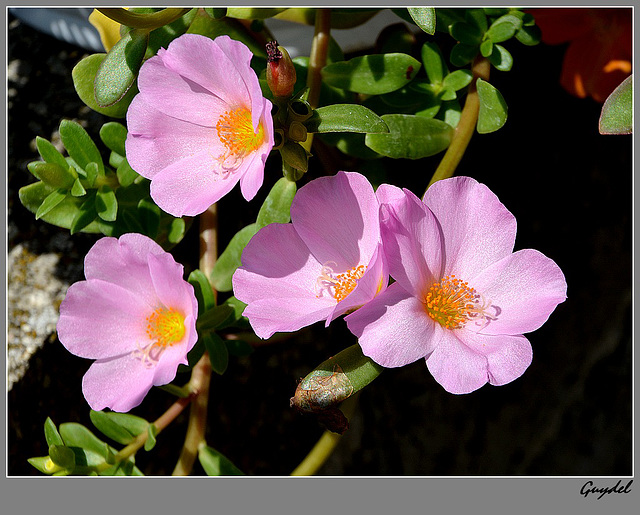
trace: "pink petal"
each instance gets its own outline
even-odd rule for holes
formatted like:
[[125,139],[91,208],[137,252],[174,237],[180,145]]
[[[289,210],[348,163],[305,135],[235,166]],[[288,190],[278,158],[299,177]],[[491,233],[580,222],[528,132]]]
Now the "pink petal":
[[186,79],[165,65],[161,56],[154,56],[145,62],[142,67],[138,79],[138,86],[141,94],[147,103],[168,116],[206,127],[214,127],[217,117],[214,113],[222,113],[230,107],[222,99],[196,83]]
[[479,331],[484,334],[508,334],[517,335],[535,330],[545,322],[558,304],[565,300],[567,286],[563,273],[554,261],[534,249],[524,249],[506,257],[484,270],[468,282],[483,296],[487,305],[493,306],[487,310],[490,315],[497,313],[497,317],[481,329],[473,324],[467,324],[467,329]]
[[153,283],[154,290],[158,299],[165,307],[179,310],[185,317],[190,314],[197,314],[198,310],[197,301],[195,297],[193,286],[183,279],[183,266],[175,261],[169,253],[165,253],[161,255],[148,255],[148,267]]
[[467,331],[461,330],[448,330],[440,328],[441,339],[432,353],[426,360],[427,367],[437,382],[450,393],[459,394],[469,393],[481,387],[489,381],[489,366],[487,357],[473,350],[464,343],[460,338],[466,336]]
[[[214,156],[220,155],[223,149],[217,133],[213,128],[205,127],[171,117],[164,114],[146,101],[144,96],[138,94],[133,100],[127,113],[128,136],[125,143],[127,159],[132,168],[137,172],[147,178],[153,179],[155,175],[168,166],[199,153],[208,153]],[[216,113],[209,113],[213,118],[217,119]]]
[[84,263],[85,278],[90,279],[98,279],[116,284],[132,292],[145,303],[149,306],[155,306],[157,299],[147,264],[147,258],[149,254],[161,254],[165,252],[154,240],[139,234],[131,233],[123,235],[118,239],[111,237],[105,237],[98,240],[86,255]]
[[405,290],[396,282],[371,301],[345,318],[349,330],[357,337],[364,354],[382,366],[390,368],[404,366],[428,355],[433,351],[439,340],[436,324],[426,314],[423,304]]
[[71,353],[84,358],[107,358],[130,352],[135,349],[138,343],[147,341],[146,328],[146,317],[151,313],[151,309],[141,297],[120,286],[100,280],[92,280],[77,282],[71,286],[60,306],[60,317],[57,325],[58,339]]
[[233,289],[236,297],[249,305],[244,312],[259,337],[267,338],[277,331],[293,331],[327,317],[335,304],[335,299],[327,296],[318,297],[316,293],[318,276],[320,276],[322,265],[316,261],[291,224],[271,224],[261,229],[250,241],[245,248],[242,255],[242,266],[237,269],[233,277]]
[[403,202],[405,195],[404,191],[400,188],[396,186],[388,184],[381,184],[376,191],[376,196],[380,204],[394,204],[398,202]]
[[441,232],[437,221],[429,209],[413,194],[408,190],[404,190],[404,199],[396,198],[393,204],[383,204],[380,209],[382,222],[382,238],[389,268],[390,275],[417,298],[422,299],[427,288],[435,282],[435,278],[440,276],[443,258],[442,253],[443,244]]
[[246,171],[240,176],[240,186],[243,197],[248,201],[252,200],[263,183],[264,177],[264,166],[270,150],[270,149],[260,149],[244,159],[247,161]]
[[208,151],[204,151],[167,166],[154,177],[151,186],[151,196],[161,209],[176,217],[186,216],[194,216],[201,213],[229,192],[237,183],[242,172],[238,170],[225,178],[219,173],[219,165]]
[[185,34],[170,43],[167,51],[161,54],[162,60],[166,66],[187,79],[205,88],[210,92],[219,97],[228,105],[237,105],[252,106],[251,99],[256,90],[248,84],[253,83],[258,84],[257,76],[250,67],[252,52],[242,43],[232,40],[227,36],[220,36],[214,41],[207,37],[195,34]]
[[243,314],[248,318],[257,336],[264,339],[271,337],[276,332],[292,332],[327,318],[332,310],[332,306],[328,306],[326,301],[320,301],[306,297],[298,298],[266,299],[262,299],[254,301],[248,305]]
[[338,274],[362,263],[368,262],[380,240],[379,230],[378,203],[372,187],[365,177],[357,173],[339,172],[334,176],[318,178],[304,186],[297,192],[291,207],[291,218],[297,232],[319,262],[323,264],[331,263],[332,267]]
[[487,187],[468,177],[455,177],[435,182],[427,191],[423,200],[432,211],[441,225],[445,243],[446,262],[443,274],[448,275],[452,273],[466,277],[473,277],[492,263],[510,254],[514,246],[516,231],[516,219]]
[[462,330],[458,333],[460,339],[472,350],[486,357],[488,364],[488,380],[490,384],[498,386],[506,384],[521,376],[532,362],[532,350],[531,345],[525,337],[520,335],[485,335]]
[[155,372],[153,368],[148,368],[138,359],[129,354],[112,359],[95,361],[83,377],[82,386],[85,398],[93,410],[99,411],[105,408],[120,412],[127,412],[140,404],[152,386],[153,377]]

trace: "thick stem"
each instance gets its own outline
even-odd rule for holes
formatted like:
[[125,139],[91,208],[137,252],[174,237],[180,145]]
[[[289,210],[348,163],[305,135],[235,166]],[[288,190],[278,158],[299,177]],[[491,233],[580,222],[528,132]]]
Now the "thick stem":
[[186,476],[190,474],[197,456],[199,444],[205,439],[205,433],[207,417],[207,412],[211,372],[211,367],[208,354],[205,352],[199,362],[194,366],[190,383],[190,387],[196,392],[195,397],[192,403],[186,437],[180,456],[172,475],[177,476]]
[[[195,398],[192,403],[186,437],[179,459],[172,475],[189,475],[193,467],[197,455],[199,443],[204,442],[207,417],[207,412],[211,374],[211,366],[208,354],[205,352],[193,369],[188,389],[195,392]],[[205,212],[200,215],[200,261],[199,265],[202,272],[209,277],[217,258],[217,205],[213,204]],[[214,297],[217,291],[213,290]]]
[[465,151],[475,130],[479,111],[479,99],[477,91],[476,82],[479,77],[485,80],[489,80],[490,66],[489,60],[481,56],[474,61],[472,67],[473,79],[469,87],[468,92],[461,116],[450,145],[447,150],[433,176],[427,188],[437,181],[443,179],[451,177],[454,173],[456,168],[463,156]]
[[316,9],[315,32],[310,54],[307,81],[309,92],[307,100],[312,108],[316,108],[318,104],[322,79],[321,76],[321,70],[325,66],[328,53],[328,48],[330,40],[331,9]]
[[[298,466],[294,470],[290,476],[308,476],[316,474],[317,472],[331,455],[340,440],[342,435],[326,430],[308,454]],[[352,417],[359,396],[359,392],[344,401],[340,408],[348,419]]]

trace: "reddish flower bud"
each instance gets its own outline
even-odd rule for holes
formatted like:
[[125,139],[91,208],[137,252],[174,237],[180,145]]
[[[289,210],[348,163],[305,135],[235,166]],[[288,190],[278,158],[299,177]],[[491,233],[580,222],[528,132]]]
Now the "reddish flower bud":
[[277,41],[272,41],[267,43],[266,48],[268,59],[266,74],[267,82],[273,94],[277,97],[287,97],[291,96],[296,80],[296,71],[289,55],[285,48],[278,46]]

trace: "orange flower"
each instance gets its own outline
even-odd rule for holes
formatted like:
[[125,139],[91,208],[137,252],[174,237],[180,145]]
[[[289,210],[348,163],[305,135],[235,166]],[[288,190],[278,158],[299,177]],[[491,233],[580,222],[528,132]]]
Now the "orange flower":
[[609,95],[632,71],[631,59],[632,55],[632,10],[628,8],[563,8],[544,8],[530,10],[542,32],[542,42],[552,45],[569,42],[563,64],[561,84],[569,93],[581,98],[589,96],[599,102],[604,102]]

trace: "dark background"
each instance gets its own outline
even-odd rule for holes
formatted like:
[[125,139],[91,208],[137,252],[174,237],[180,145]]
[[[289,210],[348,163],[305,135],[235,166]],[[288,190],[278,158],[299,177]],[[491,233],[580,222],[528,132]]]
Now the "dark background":
[[[491,82],[502,92],[509,107],[509,120],[496,134],[475,135],[456,173],[471,176],[488,185],[518,220],[517,248],[536,248],[556,261],[566,275],[569,299],[558,307],[543,328],[528,335],[534,350],[533,363],[521,378],[503,387],[486,386],[469,395],[450,395],[432,379],[423,361],[385,372],[362,392],[350,428],[319,474],[330,475],[489,475],[618,476],[631,474],[632,426],[631,276],[632,136],[599,136],[597,126],[601,106],[590,99],[574,99],[558,85],[565,46],[525,47],[514,41],[507,44],[516,64],[508,74],[492,70]],[[323,360],[355,342],[342,320],[335,320],[327,330],[319,323],[280,343],[259,346],[249,358],[232,358],[226,374],[212,378],[207,443],[226,455],[249,475],[288,475],[303,458],[323,432],[313,418],[295,413],[288,406],[298,380]],[[25,165],[38,157],[31,142],[37,135],[51,139],[63,117],[81,120],[97,142],[99,128],[107,119],[83,106],[72,87],[71,70],[86,51],[35,31],[9,15],[8,59],[20,59],[19,81],[8,84],[18,92],[10,101],[8,115],[9,249],[21,242],[35,252],[51,251],[51,236],[68,232],[38,221],[18,202],[18,188],[33,181]],[[27,375],[8,392],[8,475],[39,475],[26,458],[48,454],[42,428],[47,415],[57,424],[77,421],[93,429],[81,391],[81,378],[91,362],[70,355],[54,338],[32,357]],[[265,195],[278,177],[279,160],[271,158],[259,196],[247,205],[237,189],[219,202],[221,250],[236,231],[254,219]],[[186,412],[160,434],[154,451],[139,451],[136,462],[146,475],[171,475],[186,431]],[[384,161],[388,181],[421,195],[441,156],[415,161]],[[153,421],[174,401],[169,395],[155,388],[133,413]],[[194,230],[173,250],[188,272],[197,265],[197,236]],[[63,257],[60,267],[80,261],[98,236],[73,235],[74,250]],[[346,160],[343,169],[360,171],[372,167]],[[301,184],[322,173],[314,166]],[[188,375],[178,376],[177,384],[187,383]],[[197,464],[194,473],[203,473]]]

